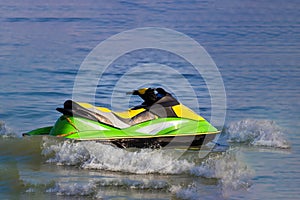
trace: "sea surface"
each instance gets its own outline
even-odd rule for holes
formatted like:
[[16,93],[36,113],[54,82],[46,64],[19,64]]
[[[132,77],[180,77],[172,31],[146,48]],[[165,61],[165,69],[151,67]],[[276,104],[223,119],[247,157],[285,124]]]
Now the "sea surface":
[[[18,1],[0,1],[0,199],[191,199],[282,199],[289,200],[300,199],[300,134],[300,3],[296,0],[285,1],[281,0],[249,1],[228,0],[162,1],[51,1],[47,2],[34,0]],[[53,125],[60,114],[54,109],[62,106],[64,101],[73,98],[74,84],[82,63],[92,50],[99,44],[114,35],[129,30],[143,27],[158,27],[177,31],[186,35],[201,44],[215,62],[224,83],[227,106],[224,126],[217,127],[223,130],[212,151],[204,159],[197,151],[163,150],[144,149],[140,150],[125,150],[90,141],[77,143],[50,137],[22,137],[22,133],[41,127]],[[141,49],[121,56],[114,61],[99,79],[92,103],[116,110],[124,110],[141,101],[124,94],[142,86],[165,86],[185,104],[210,121],[212,113],[212,105],[211,96],[203,77],[195,74],[187,60],[165,51],[154,49]],[[191,87],[183,87],[183,80],[166,70],[160,70],[162,66],[168,66],[181,73]],[[99,73],[95,71],[85,71],[88,88],[89,77]],[[83,98],[92,94],[80,91]],[[136,85],[136,80],[143,80],[142,84]],[[122,78],[129,71],[125,83]],[[192,87],[195,93],[187,92]],[[179,45],[178,49],[187,48]],[[180,158],[176,156],[185,153]]]

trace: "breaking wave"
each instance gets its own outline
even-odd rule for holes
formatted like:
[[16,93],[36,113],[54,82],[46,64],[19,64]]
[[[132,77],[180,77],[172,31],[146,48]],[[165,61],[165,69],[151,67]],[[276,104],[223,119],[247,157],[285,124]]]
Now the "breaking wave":
[[229,142],[249,144],[255,146],[269,147],[282,148],[287,149],[285,148],[290,148],[290,144],[286,138],[282,128],[273,121],[271,120],[264,120],[246,119],[240,121],[231,123],[226,129],[225,132],[227,134]]

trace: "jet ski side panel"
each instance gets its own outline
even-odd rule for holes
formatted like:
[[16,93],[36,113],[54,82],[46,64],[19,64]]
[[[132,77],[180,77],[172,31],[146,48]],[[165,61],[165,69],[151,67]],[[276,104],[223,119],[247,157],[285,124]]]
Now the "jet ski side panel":
[[153,120],[141,123],[124,129],[120,129],[96,122],[82,118],[70,117],[62,116],[57,122],[52,130],[51,135],[59,136],[73,139],[86,140],[103,140],[125,138],[146,138],[168,136],[166,137],[177,136],[193,136],[198,135],[213,134],[218,133],[218,130],[211,125],[205,120],[201,121],[197,121],[188,119],[172,118],[160,118]]
[[108,130],[112,131],[114,130],[118,130],[117,128],[101,123],[91,120],[84,118],[71,116],[63,115],[58,119],[53,127],[50,132],[50,135],[54,136],[65,137],[70,136],[68,135],[73,135],[74,138],[79,137],[77,133],[84,131],[95,131]]

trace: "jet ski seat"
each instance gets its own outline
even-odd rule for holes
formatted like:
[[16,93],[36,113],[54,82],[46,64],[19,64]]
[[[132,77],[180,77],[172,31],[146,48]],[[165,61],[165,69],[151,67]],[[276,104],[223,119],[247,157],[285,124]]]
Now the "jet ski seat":
[[107,108],[107,112],[102,111],[91,105],[88,107],[84,107],[78,103],[71,100],[65,101],[63,108],[57,108],[56,110],[60,112],[65,115],[74,116],[85,118],[112,126],[118,128],[126,128],[131,126],[142,122],[151,120],[162,117],[178,117],[172,108],[175,105],[179,105],[179,102],[171,96],[168,95],[161,98],[152,105],[150,106],[142,105],[139,107],[132,108],[134,109],[139,109],[143,108],[143,111],[129,118],[122,117],[120,114],[113,112],[108,109]]
[[112,112],[106,112],[99,110],[92,106],[91,108],[86,108],[82,106],[78,103],[71,100],[67,100],[66,102],[65,100],[64,107],[55,109],[65,115],[74,116],[85,118],[112,126],[118,128],[126,128],[130,126],[126,119],[122,120],[118,117]]

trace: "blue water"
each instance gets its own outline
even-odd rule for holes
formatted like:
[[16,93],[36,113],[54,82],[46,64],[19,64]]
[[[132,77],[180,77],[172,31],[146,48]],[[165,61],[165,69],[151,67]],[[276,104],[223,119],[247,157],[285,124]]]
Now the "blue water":
[[[300,6],[298,1],[185,1],[151,1],[133,2],[129,1],[101,2],[96,1],[84,2],[54,1],[48,2],[28,0],[24,2],[12,1],[0,3],[0,132],[1,152],[0,193],[1,199],[49,198],[66,199],[94,198],[113,199],[292,199],[297,199],[299,195],[300,178],[299,167],[300,140],[299,136],[300,100],[299,84],[300,76]],[[226,92],[227,106],[225,124],[229,131],[224,131],[223,143],[229,142],[229,149],[205,160],[197,160],[197,153],[191,153],[191,157],[186,160],[174,160],[171,154],[145,150],[136,154],[94,143],[72,144],[45,138],[31,139],[20,139],[21,133],[40,127],[52,125],[60,114],[55,111],[66,99],[72,98],[73,86],[80,65],[92,49],[106,39],[120,32],[140,27],[160,27],[172,29],[183,33],[200,43],[210,55],[218,67],[223,79]],[[189,69],[187,63],[178,57],[167,52],[149,50],[129,53],[116,60],[99,83],[96,96],[96,104],[111,107],[110,99],[115,85],[125,72],[132,66],[155,63],[171,66],[178,69]],[[211,103],[209,93],[203,80],[188,70],[184,74],[196,90],[200,110],[194,104],[194,98],[188,94],[183,97],[183,101],[209,120],[211,113]],[[168,73],[159,75],[160,79],[150,73],[146,73],[133,78],[154,82],[155,86],[166,80]],[[168,168],[162,172],[156,162],[168,162],[177,168]],[[129,84],[122,87],[129,90],[136,89],[134,84]],[[184,94],[184,88],[180,88],[180,84],[170,78],[170,83],[177,85]],[[119,104],[112,108],[126,109],[127,104]],[[120,94],[114,101],[118,102],[126,98]],[[136,103],[138,99],[130,99],[130,105]],[[139,163],[142,158],[147,165]]]

